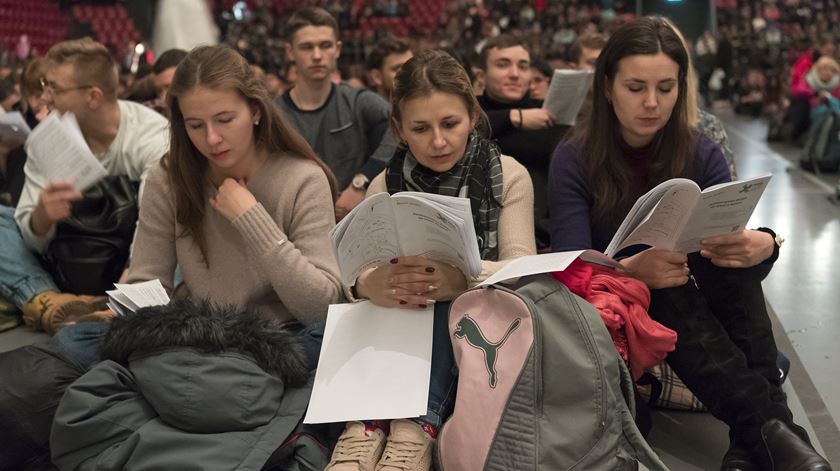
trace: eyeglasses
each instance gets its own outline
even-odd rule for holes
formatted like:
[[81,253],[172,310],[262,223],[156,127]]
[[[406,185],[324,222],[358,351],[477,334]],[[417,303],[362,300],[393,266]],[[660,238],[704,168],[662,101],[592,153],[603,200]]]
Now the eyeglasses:
[[95,85],[85,85],[73,87],[60,87],[42,77],[40,80],[40,83],[44,91],[48,92],[54,95],[60,95],[71,91],[85,89],[93,87]]

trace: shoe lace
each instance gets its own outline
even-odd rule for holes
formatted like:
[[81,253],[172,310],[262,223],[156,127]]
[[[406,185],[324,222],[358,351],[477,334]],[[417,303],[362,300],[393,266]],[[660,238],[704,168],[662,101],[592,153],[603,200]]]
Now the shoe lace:
[[389,438],[379,464],[382,465],[404,469],[409,469],[412,464],[423,451],[424,447],[423,443],[412,442],[408,441],[397,441]]
[[347,462],[359,462],[369,455],[373,447],[375,447],[377,442],[375,437],[369,436],[351,436],[349,437],[341,437],[336,446],[335,451],[336,461]]

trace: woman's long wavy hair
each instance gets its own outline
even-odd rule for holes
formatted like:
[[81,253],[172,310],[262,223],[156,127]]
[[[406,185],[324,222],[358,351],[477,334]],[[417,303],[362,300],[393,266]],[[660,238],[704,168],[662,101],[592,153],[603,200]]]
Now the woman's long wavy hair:
[[678,64],[678,97],[670,117],[665,125],[656,135],[652,143],[653,158],[649,161],[646,186],[650,188],[671,178],[688,176],[692,169],[696,147],[696,133],[690,125],[686,96],[689,59],[684,45],[671,26],[660,16],[640,18],[623,26],[612,35],[599,56],[594,74],[592,111],[570,133],[569,141],[579,149],[583,158],[584,173],[593,195],[592,212],[593,219],[602,220],[623,216],[640,194],[632,194],[634,174],[621,149],[621,125],[607,96],[611,89],[621,59],[635,55],[655,55],[661,52]]
[[188,136],[178,98],[198,87],[216,90],[235,90],[253,107],[260,110],[259,124],[254,126],[254,139],[256,148],[267,151],[269,158],[277,158],[279,154],[286,154],[314,161],[322,168],[327,176],[334,200],[338,193],[337,184],[333,173],[317,156],[302,135],[290,126],[270,97],[264,84],[253,72],[246,60],[237,52],[226,46],[201,46],[192,50],[176,69],[167,99],[171,114],[170,151],[164,162],[175,197],[177,222],[185,228],[177,237],[192,237],[206,259],[206,239],[201,230],[208,196],[204,193],[208,175],[208,160],[193,144]]

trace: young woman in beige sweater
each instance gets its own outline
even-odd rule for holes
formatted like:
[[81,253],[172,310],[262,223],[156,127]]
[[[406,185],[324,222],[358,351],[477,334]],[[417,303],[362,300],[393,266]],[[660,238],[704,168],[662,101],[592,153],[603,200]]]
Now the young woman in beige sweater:
[[481,134],[478,124],[486,120],[474,95],[466,72],[450,55],[440,51],[426,51],[406,62],[397,74],[392,95],[392,128],[403,142],[388,168],[371,182],[367,193],[415,191],[470,198],[483,271],[477,279],[469,279],[458,269],[446,263],[419,256],[400,257],[360,275],[354,286],[356,295],[383,307],[423,308],[435,304],[431,384],[427,414],[416,420],[394,420],[389,425],[381,421],[349,422],[339,441],[327,470],[389,471],[398,469],[425,470],[430,469],[433,444],[438,429],[452,410],[456,378],[452,373],[454,362],[447,324],[448,302],[471,285],[491,275],[512,259],[536,253],[533,226],[533,191],[527,170],[512,158],[501,155],[497,146]]
[[[170,294],[189,296],[221,304],[246,307],[301,331],[308,357],[313,365],[317,360],[322,329],[328,305],[343,300],[343,291],[327,233],[334,227],[333,197],[336,193],[333,176],[298,133],[288,125],[270,99],[263,83],[252,75],[249,65],[238,53],[224,46],[195,48],[176,70],[168,98],[171,115],[170,153],[149,171],[142,193],[139,218],[127,283],[159,279]],[[55,338],[60,348],[85,371],[99,361],[99,341],[107,330],[107,323],[83,322]],[[179,266],[183,282],[176,286],[174,273]],[[94,315],[103,319],[114,314],[107,310]]]
[[[271,101],[262,82],[253,75],[247,61],[229,47],[198,47],[185,58],[176,71],[168,97],[171,114],[171,153],[149,174],[143,195],[128,284],[159,278],[166,289],[198,298],[252,309],[297,329],[324,321],[328,305],[344,298],[337,265],[332,253],[328,235],[334,224],[333,198],[336,193],[334,177],[297,132],[287,124]],[[312,334],[307,328],[302,339],[311,365],[317,362],[321,330]],[[184,282],[176,288],[173,274],[178,266]]]
[[220,46],[195,48],[184,60],[175,73],[168,97],[171,114],[171,148],[161,166],[152,170],[144,190],[134,250],[127,281],[131,283],[158,278],[169,291],[175,290],[173,275],[177,264],[183,277],[182,289],[194,297],[251,308],[281,321],[308,324],[324,321],[328,305],[342,299],[342,290],[328,235],[334,224],[333,197],[336,193],[333,176],[297,132],[284,121],[261,81],[252,74],[246,60],[230,48]]

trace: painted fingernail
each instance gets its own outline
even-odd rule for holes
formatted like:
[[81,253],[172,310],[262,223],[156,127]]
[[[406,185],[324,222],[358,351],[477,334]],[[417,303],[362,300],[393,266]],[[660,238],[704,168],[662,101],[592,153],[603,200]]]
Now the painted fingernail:
[[390,260],[390,263],[393,264],[397,264],[398,262],[398,258],[394,258]]
[[420,304],[418,306],[422,309],[424,309],[428,306],[425,304]]
[[431,273],[435,272],[435,268],[433,267],[426,267],[425,270],[427,273]]
[[404,305],[408,303],[407,302],[402,300],[400,300],[399,303],[400,305]]

